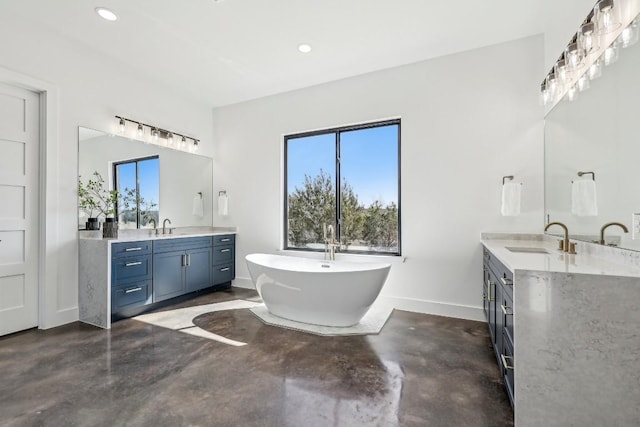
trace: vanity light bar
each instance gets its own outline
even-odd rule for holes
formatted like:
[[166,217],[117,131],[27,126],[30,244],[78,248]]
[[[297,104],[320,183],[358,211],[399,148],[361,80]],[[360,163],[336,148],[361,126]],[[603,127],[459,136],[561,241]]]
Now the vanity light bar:
[[[137,136],[142,138],[145,132],[145,127],[150,129],[152,138],[156,140],[160,138],[166,139],[169,146],[173,147],[174,141],[179,140],[180,142],[176,148],[184,148],[195,151],[198,147],[200,140],[194,137],[182,134],[172,131],[160,128],[154,125],[150,125],[139,121],[116,115],[116,119],[118,119],[118,125],[121,133],[125,132],[126,122],[134,123],[137,127]],[[187,139],[192,141],[192,146],[186,147]]]

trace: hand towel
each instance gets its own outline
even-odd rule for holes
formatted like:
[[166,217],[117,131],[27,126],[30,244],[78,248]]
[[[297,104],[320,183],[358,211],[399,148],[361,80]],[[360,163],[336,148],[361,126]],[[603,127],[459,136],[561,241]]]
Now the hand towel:
[[504,216],[518,216],[520,213],[521,198],[522,184],[515,182],[504,182],[502,189],[502,199],[501,214]]
[[572,181],[572,201],[571,210],[573,215],[580,216],[598,216],[595,181],[591,179],[582,179]]
[[218,199],[218,215],[220,216],[224,216],[228,215],[228,197],[226,193],[220,193]]
[[204,217],[204,212],[203,199],[202,195],[198,194],[199,195],[194,196],[192,208],[192,214],[197,217],[202,218]]

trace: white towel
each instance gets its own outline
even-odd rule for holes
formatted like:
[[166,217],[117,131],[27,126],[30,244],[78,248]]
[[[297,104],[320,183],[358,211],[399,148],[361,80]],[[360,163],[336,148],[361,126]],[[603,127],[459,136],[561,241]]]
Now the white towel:
[[520,213],[522,184],[515,182],[504,182],[502,189],[502,199],[501,214],[504,216],[518,216]]
[[193,201],[192,214],[197,217],[202,218],[204,217],[204,214],[203,197],[199,194],[195,196],[194,197]]
[[228,197],[226,193],[220,193],[218,199],[218,215],[220,216],[224,216],[228,215]]
[[571,209],[573,215],[580,216],[598,216],[595,181],[591,179],[582,179],[580,180],[574,180],[572,184],[572,202]]

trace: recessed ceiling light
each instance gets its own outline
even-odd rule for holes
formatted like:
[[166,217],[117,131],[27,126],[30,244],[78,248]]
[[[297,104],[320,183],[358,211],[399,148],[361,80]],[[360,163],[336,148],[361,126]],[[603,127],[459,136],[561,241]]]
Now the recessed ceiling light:
[[303,53],[307,53],[311,52],[312,49],[310,45],[308,44],[301,44],[298,46],[298,50]]
[[114,12],[106,8],[102,7],[97,7],[95,10],[98,15],[102,18],[108,21],[115,21],[119,18],[118,17]]

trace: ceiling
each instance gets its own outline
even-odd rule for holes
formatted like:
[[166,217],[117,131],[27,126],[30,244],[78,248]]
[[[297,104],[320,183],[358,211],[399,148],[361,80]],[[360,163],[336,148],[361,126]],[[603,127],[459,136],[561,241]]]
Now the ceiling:
[[[137,74],[215,107],[239,102],[383,69],[542,33],[541,1],[523,0],[439,0],[193,0],[2,0],[2,14],[15,14],[16,19],[25,19],[133,70]],[[116,22],[103,21],[93,10],[96,6],[107,6],[120,17]],[[302,54],[296,49],[301,42],[313,46],[312,53]]]

